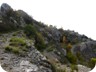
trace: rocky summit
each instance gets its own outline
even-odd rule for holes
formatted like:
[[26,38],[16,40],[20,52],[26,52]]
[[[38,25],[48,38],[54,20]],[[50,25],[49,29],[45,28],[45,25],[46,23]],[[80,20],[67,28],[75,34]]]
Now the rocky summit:
[[5,3],[3,3],[0,8],[0,61],[2,68],[8,72],[87,72],[93,69],[95,65],[96,61],[96,41],[91,39],[84,35],[81,35],[78,33],[70,30],[66,30],[62,29],[63,28],[58,29],[54,26],[51,25],[49,26],[41,22],[39,22],[34,19],[25,12],[22,10],[16,10],[12,9],[12,7]]

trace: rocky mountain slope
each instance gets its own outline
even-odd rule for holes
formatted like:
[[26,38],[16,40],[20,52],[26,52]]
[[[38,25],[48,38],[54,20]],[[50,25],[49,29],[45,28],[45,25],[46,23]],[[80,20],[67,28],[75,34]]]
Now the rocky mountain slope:
[[54,26],[50,25],[51,26],[48,26],[42,23],[35,20],[25,12],[23,10],[19,10],[15,11],[9,5],[5,3],[3,3],[0,8],[0,61],[2,66],[6,71],[11,72],[87,72],[94,68],[96,61],[96,41],[93,40],[84,35],[81,35],[73,31],[67,30],[63,30],[62,28],[58,29]]

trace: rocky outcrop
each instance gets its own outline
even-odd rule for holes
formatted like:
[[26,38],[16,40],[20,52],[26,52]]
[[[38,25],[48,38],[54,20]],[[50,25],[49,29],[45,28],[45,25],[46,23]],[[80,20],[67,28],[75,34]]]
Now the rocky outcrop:
[[35,64],[33,64],[28,61],[25,61],[23,60],[19,63],[21,64],[17,67],[14,67],[13,72],[52,72],[52,70],[47,68],[43,66],[40,66],[39,64],[39,66]]
[[77,65],[78,69],[78,72],[88,72],[92,69],[85,66],[81,65]]
[[21,10],[15,11],[7,4],[5,3],[3,3],[0,8],[0,31],[3,32],[1,31],[6,31],[15,30],[23,27],[27,24],[31,24],[32,22],[32,18],[25,12]]
[[[10,53],[5,52],[4,49],[5,46],[7,46],[5,45],[9,43],[10,39],[10,38],[14,37],[12,35],[15,33],[13,32],[14,33],[5,34],[0,36],[0,46],[1,44],[0,49],[0,61],[2,66],[6,71],[13,72],[34,72],[32,71],[39,72],[52,72],[52,68],[51,64],[47,61],[46,57],[38,51],[35,47],[33,42],[32,41],[32,45],[29,40],[26,39],[27,43],[30,47],[29,49],[30,49],[26,55],[25,57],[24,57]],[[20,34],[15,35],[18,37],[22,37],[22,33],[24,36],[24,32],[23,34],[21,30],[19,33]],[[6,42],[4,41],[2,40],[6,40]]]
[[31,51],[28,55],[32,60],[34,63],[39,63],[40,61],[47,60],[46,57],[45,57],[37,50],[35,50],[37,49],[33,47],[32,46]]
[[22,10],[18,10],[17,12],[24,20],[26,24],[29,24],[33,22],[31,21],[33,21],[31,16],[30,16],[25,12]]
[[4,16],[6,16],[7,13],[11,11],[13,11],[13,10],[8,4],[4,3],[1,5],[0,12],[0,14]]
[[[0,58],[1,64],[5,70],[9,71],[10,72],[55,72],[61,72],[61,71],[65,72],[65,70],[69,72],[76,66],[79,68],[79,72],[82,71],[82,72],[85,71],[85,72],[89,71],[91,67],[89,68],[86,67],[88,65],[88,61],[92,58],[96,58],[96,41],[93,40],[84,35],[81,35],[76,32],[68,30],[58,29],[54,26],[50,25],[50,26],[45,25],[42,23],[35,20],[25,12],[23,10],[19,10],[15,11],[7,4],[5,3],[1,5],[0,10]],[[1,34],[1,32],[5,32],[5,34]],[[76,68],[75,67],[74,71],[78,70]],[[15,38],[17,42],[14,41],[14,37]],[[80,60],[82,58],[85,60]],[[83,64],[84,65],[79,65],[79,64]],[[14,32],[10,32],[14,30]],[[4,31],[8,31],[8,33],[6,32]],[[86,66],[82,66],[85,65],[87,65]],[[13,38],[13,43],[12,41]],[[17,30],[18,28],[18,32]],[[27,33],[28,31],[28,35]],[[82,62],[84,63],[81,63]],[[75,65],[76,64],[78,65]]]
[[59,30],[62,34],[62,35],[66,37],[68,43],[69,42],[73,44],[76,44],[82,42],[92,41],[92,39],[87,37],[88,36],[78,34],[78,33],[73,31],[67,30]]
[[82,55],[83,58],[88,61],[89,60],[92,58],[96,58],[96,41],[87,41],[89,42],[84,42],[80,44],[74,46],[72,49],[73,54],[77,55],[75,54],[79,53],[81,55]]
[[[17,29],[19,26],[20,28],[19,23],[21,21],[22,21],[19,17],[18,18],[16,13],[17,12],[13,11],[13,9],[7,4],[5,3],[1,5],[0,12],[0,17],[1,15],[0,19],[1,17],[0,21],[1,19],[0,26],[0,30],[1,32],[6,31]],[[19,18],[20,21],[16,21],[18,20],[16,19]]]

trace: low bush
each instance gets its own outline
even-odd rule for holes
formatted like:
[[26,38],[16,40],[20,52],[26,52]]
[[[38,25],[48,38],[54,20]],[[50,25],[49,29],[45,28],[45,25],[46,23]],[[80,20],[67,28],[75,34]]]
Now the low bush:
[[21,50],[17,47],[13,47],[12,50],[13,53],[17,54],[21,53],[19,51]]
[[25,55],[28,50],[26,40],[27,39],[23,38],[14,37],[10,39],[10,41],[9,46],[5,47],[5,51],[14,53],[15,54],[23,55],[21,54]]
[[7,46],[5,49],[6,51],[11,52],[17,54],[19,54],[19,50],[20,52],[19,48],[11,46]]
[[44,40],[44,39],[41,33],[37,33],[36,35],[35,42],[36,40],[35,45],[39,51],[40,49],[41,51],[45,49],[46,47]]
[[76,70],[78,72],[78,68],[77,65],[71,64],[70,69],[71,67],[71,72],[75,72],[73,71]]
[[80,62],[81,63],[85,62],[84,61],[84,59],[80,53],[81,52],[77,52],[76,55],[76,56]]
[[26,42],[24,38],[22,38],[14,37],[10,39],[10,45],[14,46],[18,46],[18,45],[22,46],[26,46]]
[[92,58],[91,61],[95,63],[96,63],[96,58]]
[[29,24],[25,26],[24,31],[28,37],[35,36],[37,31],[36,30],[34,26],[30,24]]
[[76,64],[77,64],[77,57],[70,52],[67,53],[67,59],[71,62],[69,63]]
[[11,51],[13,49],[9,46],[6,46],[5,49],[5,51]]
[[88,61],[88,66],[93,69],[95,66],[96,62],[96,58],[91,58],[89,62]]

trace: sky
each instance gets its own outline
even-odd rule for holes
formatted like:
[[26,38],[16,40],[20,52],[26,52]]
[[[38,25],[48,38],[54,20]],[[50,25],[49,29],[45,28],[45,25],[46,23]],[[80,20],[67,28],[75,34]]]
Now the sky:
[[61,28],[61,27],[66,30],[68,29],[71,30],[75,30],[73,31],[80,33],[78,34],[83,34],[95,40],[96,40],[96,31],[95,33],[96,29],[96,0],[0,0],[0,6],[3,3],[8,3],[12,8],[16,10],[20,9],[23,10],[33,17],[35,20],[40,21],[48,25],[53,25],[57,27],[57,28]]

